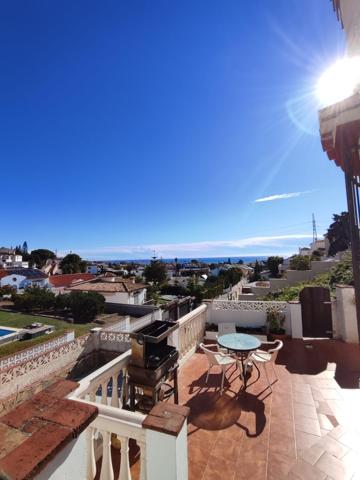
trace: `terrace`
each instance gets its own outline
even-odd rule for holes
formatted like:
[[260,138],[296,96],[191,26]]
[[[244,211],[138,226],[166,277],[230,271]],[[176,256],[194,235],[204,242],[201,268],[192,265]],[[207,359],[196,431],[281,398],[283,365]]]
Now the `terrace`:
[[[97,416],[73,442],[70,449],[54,458],[36,478],[66,478],[66,472],[77,471],[78,478],[107,479],[204,479],[267,479],[298,478],[333,479],[359,478],[360,432],[359,391],[360,358],[358,345],[348,344],[335,340],[287,340],[277,359],[275,367],[279,381],[273,381],[271,393],[262,370],[259,380],[254,369],[245,392],[238,371],[233,366],[228,369],[223,395],[220,394],[220,372],[214,368],[206,385],[207,357],[197,350],[197,345],[204,337],[207,305],[203,305],[179,320],[179,328],[174,339],[180,353],[179,392],[180,404],[186,407],[171,407],[172,401],[159,405],[148,415],[138,412],[130,412],[126,407],[128,400],[126,373],[131,353],[127,351],[82,380],[78,386],[67,398],[99,411]],[[125,334],[110,333],[122,341]]]

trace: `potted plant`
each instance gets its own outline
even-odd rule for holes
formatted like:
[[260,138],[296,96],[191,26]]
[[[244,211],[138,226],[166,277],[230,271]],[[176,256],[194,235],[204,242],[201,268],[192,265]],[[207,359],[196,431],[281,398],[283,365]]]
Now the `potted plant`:
[[285,329],[283,327],[285,320],[285,316],[284,312],[280,311],[273,307],[269,307],[267,310],[267,316],[266,321],[268,329],[268,334],[271,339],[278,339],[283,340],[287,337]]

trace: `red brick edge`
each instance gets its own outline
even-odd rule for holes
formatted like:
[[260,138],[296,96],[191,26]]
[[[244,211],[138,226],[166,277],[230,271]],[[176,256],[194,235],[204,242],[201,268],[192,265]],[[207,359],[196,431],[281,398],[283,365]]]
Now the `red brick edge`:
[[98,409],[94,406],[63,398],[78,387],[78,383],[66,380],[62,380],[53,384],[29,400],[25,401],[16,408],[0,418],[0,476],[12,480],[26,480],[34,478],[45,466],[51,460],[69,443],[81,433],[97,417]]

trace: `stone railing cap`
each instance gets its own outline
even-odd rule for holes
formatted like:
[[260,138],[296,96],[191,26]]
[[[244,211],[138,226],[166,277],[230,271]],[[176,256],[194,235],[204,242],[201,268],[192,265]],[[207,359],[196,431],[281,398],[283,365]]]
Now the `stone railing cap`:
[[142,425],[144,428],[161,432],[169,435],[176,436],[179,434],[190,412],[189,407],[161,402],[160,402],[155,405],[145,419]]
[[0,478],[4,478],[20,480],[26,480],[34,478],[45,466],[52,459],[70,442],[80,434],[94,419],[98,413],[97,407],[76,401],[63,398],[77,387],[78,383],[65,380],[60,380],[21,404],[13,410],[0,418]]

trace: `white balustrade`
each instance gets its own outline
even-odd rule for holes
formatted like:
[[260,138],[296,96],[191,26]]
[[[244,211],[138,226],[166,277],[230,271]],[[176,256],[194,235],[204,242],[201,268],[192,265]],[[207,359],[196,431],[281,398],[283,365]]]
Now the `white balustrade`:
[[181,318],[179,321],[179,328],[177,332],[178,341],[176,346],[178,347],[180,359],[180,363],[184,363],[195,351],[199,343],[203,341],[205,331],[206,313],[207,305],[202,305]]
[[[88,453],[88,475],[91,480],[98,476],[102,480],[131,480],[131,474],[129,450],[130,443],[135,441],[139,449],[140,480],[156,480],[165,478],[161,470],[157,470],[158,441],[160,437],[169,446],[169,452],[176,457],[180,451],[184,458],[185,471],[187,472],[187,459],[186,436],[178,441],[171,436],[168,441],[163,434],[152,432],[142,427],[146,416],[139,412],[132,412],[122,408],[127,400],[127,370],[132,350],[128,350],[80,381],[79,387],[67,397],[73,400],[80,401],[94,405],[98,408],[98,415],[89,426],[87,431]],[[176,336],[173,340],[180,353],[181,362],[185,361],[196,349],[198,343],[202,341],[204,335],[207,305],[202,305],[179,320],[179,328],[174,332]],[[100,331],[100,341],[119,341],[123,342],[130,338],[124,334]],[[172,465],[173,460],[168,460],[170,475],[166,472],[166,478],[172,480],[186,480],[188,473],[182,473],[180,479]],[[114,471],[114,464],[118,466],[118,461],[114,461],[115,455],[119,455],[120,459],[119,470]],[[179,441],[184,448],[178,449]]]
[[[117,408],[98,404],[99,411],[98,415],[88,428],[89,455],[88,462],[89,479],[93,480],[97,473],[97,468],[96,461],[101,458],[100,480],[131,480],[131,476],[129,450],[129,443],[130,439],[134,439],[139,447],[140,459],[140,480],[146,480],[146,430],[141,427],[146,415],[136,412],[131,412]],[[113,457],[117,449],[119,449],[120,465],[118,476],[115,478]]]
[[[80,385],[73,393],[70,398],[76,398],[106,405],[110,405],[116,408],[121,408],[127,395],[127,368],[132,352],[128,350],[80,381]],[[101,395],[97,394],[101,388]]]

